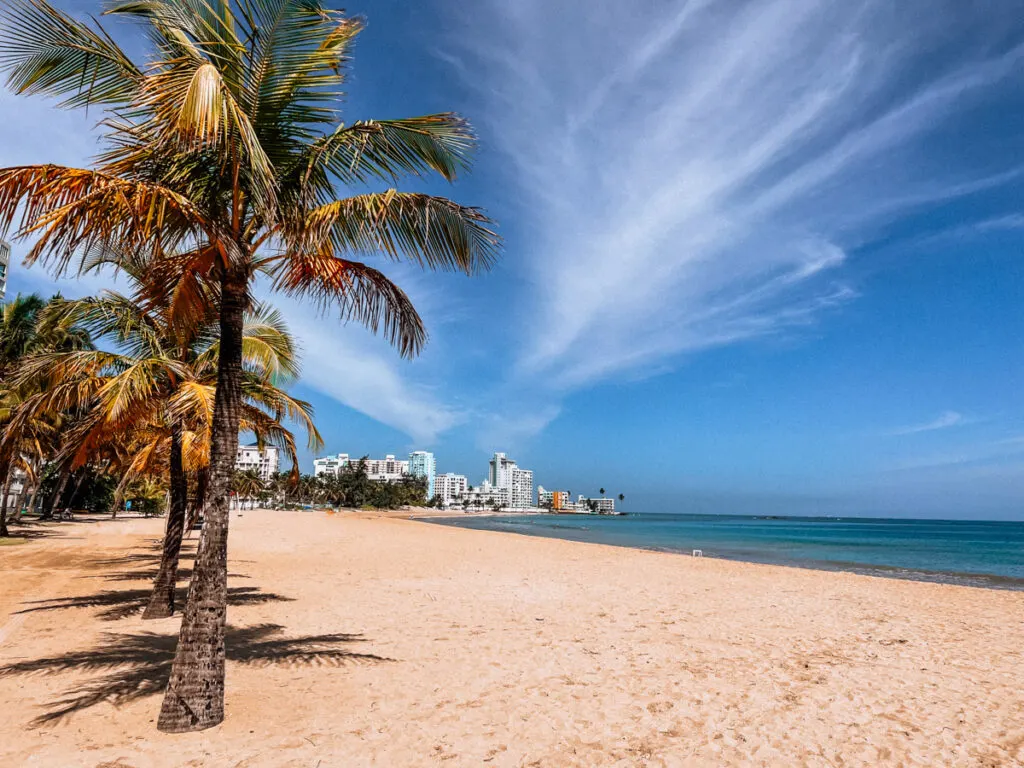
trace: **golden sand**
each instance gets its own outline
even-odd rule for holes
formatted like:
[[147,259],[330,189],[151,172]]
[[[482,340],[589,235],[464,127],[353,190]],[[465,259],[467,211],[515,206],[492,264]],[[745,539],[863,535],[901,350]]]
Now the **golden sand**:
[[748,564],[458,529],[370,514],[248,511],[232,514],[227,720],[207,733],[168,736],[154,730],[160,692],[171,660],[178,618],[145,623],[138,617],[156,561],[162,521],[141,519],[60,524],[51,535],[0,549],[0,766],[170,767],[537,766],[1024,766],[1024,594]]

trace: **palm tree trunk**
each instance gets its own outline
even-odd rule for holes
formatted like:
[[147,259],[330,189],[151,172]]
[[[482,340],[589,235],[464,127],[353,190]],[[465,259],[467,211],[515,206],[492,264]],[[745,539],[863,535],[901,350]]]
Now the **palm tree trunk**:
[[47,501],[44,510],[43,517],[48,519],[53,517],[54,509],[58,505],[65,490],[70,477],[70,469],[66,466],[61,470],[55,492]]
[[8,500],[13,474],[12,470],[8,465],[0,470],[0,477],[3,477],[2,495],[0,495],[0,538],[5,538],[10,536],[7,524],[7,518]]
[[34,513],[37,500],[41,484],[41,477],[33,485],[28,505],[28,513],[30,514]]
[[88,472],[87,466],[83,466],[80,471],[72,492],[64,506],[67,509],[74,509],[73,503],[78,495]]
[[27,477],[22,485],[22,489],[18,496],[13,515],[10,518],[11,522],[20,522],[21,512],[24,506],[25,500],[28,493],[28,479]]
[[226,270],[222,277],[218,371],[211,439],[210,474],[204,525],[200,539],[170,678],[158,721],[158,729],[165,732],[184,732],[202,730],[216,725],[223,721],[225,656],[224,641],[227,600],[227,546],[230,491],[237,455],[242,394],[242,332],[247,299],[247,276]]
[[160,567],[154,585],[151,597],[142,617],[144,619],[166,618],[174,614],[175,607],[175,596],[179,558],[185,522],[187,501],[187,478],[183,468],[182,451],[182,427],[179,423],[172,425],[169,464],[170,502]]

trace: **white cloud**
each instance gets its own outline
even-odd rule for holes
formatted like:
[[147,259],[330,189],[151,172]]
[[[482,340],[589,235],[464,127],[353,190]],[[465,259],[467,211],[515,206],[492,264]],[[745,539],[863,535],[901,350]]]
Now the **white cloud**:
[[284,311],[290,329],[302,346],[302,381],[331,398],[407,434],[419,445],[428,446],[443,432],[465,420],[466,415],[431,388],[417,383],[403,368],[410,364],[401,361],[396,352],[355,325],[341,325],[333,315],[319,316],[311,306],[273,295],[269,300]]
[[894,436],[903,436],[935,431],[965,425],[971,422],[964,417],[961,413],[954,411],[945,411],[933,420],[924,423],[902,427],[888,433]]
[[[845,277],[850,249],[869,231],[900,213],[1017,179],[1020,169],[958,167],[955,162],[929,163],[919,145],[951,117],[962,119],[992,84],[1005,83],[1019,71],[1024,47],[1001,46],[997,12],[954,21],[922,2],[901,5],[869,0],[842,5],[805,0],[765,0],[757,3],[661,2],[610,3],[485,0],[459,12],[461,53],[445,52],[476,94],[473,115],[514,184],[509,196],[534,304],[519,318],[525,337],[514,378],[543,380],[564,393],[616,375],[662,370],[685,354],[804,327],[858,295]],[[950,43],[948,24],[957,22],[963,44]]]

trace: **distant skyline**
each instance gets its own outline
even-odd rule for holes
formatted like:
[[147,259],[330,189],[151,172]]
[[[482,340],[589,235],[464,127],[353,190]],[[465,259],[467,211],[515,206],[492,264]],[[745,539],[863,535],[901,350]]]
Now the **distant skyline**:
[[[424,356],[409,363],[362,329],[319,316],[313,306],[274,296],[304,350],[303,380],[293,391],[314,403],[328,453],[435,453],[438,471],[476,476],[496,449],[535,470],[537,484],[585,493],[626,493],[628,510],[1024,519],[1024,23],[1017,0],[994,0],[983,7],[953,0],[831,3],[791,0],[731,4],[697,0],[638,0],[629,4],[489,0],[467,3],[356,0],[336,5],[368,19],[352,65],[345,121],[458,110],[473,122],[482,143],[475,170],[444,194],[489,211],[506,240],[505,258],[491,274],[472,279],[383,265],[416,302],[432,336]],[[83,165],[94,151],[97,113],[67,112],[4,91],[0,96],[0,166],[47,162]],[[55,282],[41,269],[20,267],[26,243],[15,243],[7,292],[85,294],[110,284],[110,276]],[[99,0],[57,3],[82,15],[100,10]],[[303,452],[301,469],[312,472],[312,454]]]

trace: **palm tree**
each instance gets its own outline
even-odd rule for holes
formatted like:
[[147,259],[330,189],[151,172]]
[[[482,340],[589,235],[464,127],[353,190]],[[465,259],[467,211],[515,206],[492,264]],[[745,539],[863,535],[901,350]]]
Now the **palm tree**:
[[379,271],[351,258],[377,253],[391,259],[407,258],[425,268],[475,272],[491,265],[500,245],[482,212],[434,196],[390,190],[342,196],[369,183],[434,172],[451,181],[467,165],[474,139],[466,123],[453,114],[339,125],[337,116],[350,46],[363,24],[324,7],[321,0],[109,0],[105,12],[146,23],[152,47],[147,64],[137,64],[100,28],[81,23],[40,0],[8,1],[6,30],[0,42],[0,64],[16,92],[61,97],[63,106],[106,108],[109,148],[90,171],[50,165],[0,169],[0,231],[21,214],[17,236],[36,238],[27,261],[41,260],[62,273],[78,252],[119,244],[132,251],[186,249],[159,272],[175,319],[206,305],[212,291],[219,297],[220,349],[213,422],[206,516],[175,659],[157,727],[170,732],[201,730],[223,721],[228,501],[242,408],[242,329],[257,274],[269,275],[273,288],[339,308],[342,319],[355,319],[384,334],[406,356],[416,355],[426,340],[422,322],[405,294]]
[[242,471],[236,471],[233,478],[233,491],[241,505],[242,499],[254,499],[260,496],[264,491],[266,486],[259,474],[254,470],[246,470]]
[[[9,386],[11,373],[23,356],[36,341],[35,332],[38,313],[46,303],[39,296],[33,295],[25,297],[19,295],[14,299],[4,304],[0,313],[0,429],[4,426],[20,400],[18,390]],[[15,468],[23,468],[26,472],[26,483],[34,474],[31,467],[24,461],[22,452],[13,446],[7,451],[0,451],[0,530],[0,538],[9,536],[6,521],[6,513],[11,482]]]
[[[219,342],[213,315],[194,317],[188,325],[174,325],[166,307],[146,303],[145,296],[152,269],[148,262],[125,256],[120,265],[133,290],[131,297],[107,290],[98,296],[59,305],[60,316],[78,323],[115,345],[120,352],[94,351],[37,355],[25,366],[25,377],[37,372],[50,382],[35,399],[35,407],[44,411],[58,403],[76,402],[91,414],[65,442],[71,451],[71,466],[83,466],[102,446],[121,447],[121,481],[116,492],[114,508],[118,508],[124,489],[139,476],[169,473],[170,502],[160,567],[143,618],[163,618],[174,613],[178,562],[189,502],[188,473],[205,472],[209,462],[211,422]],[[297,352],[278,313],[265,307],[250,312],[243,330],[244,385],[241,427],[280,446],[296,461],[294,437],[279,424],[284,415],[303,424],[313,450],[323,444],[313,424],[310,404],[291,398],[275,385],[298,376]]]
[[[91,340],[86,329],[65,318],[48,317],[45,313],[48,308],[64,305],[59,295],[46,302],[36,296],[18,297],[4,305],[0,318],[0,538],[9,535],[6,523],[6,504],[14,469],[19,468],[26,473],[26,481],[34,484],[30,506],[34,506],[44,466],[53,456],[62,440],[62,434],[69,426],[74,415],[65,407],[38,414],[32,420],[20,417],[27,401],[39,392],[21,379],[20,372],[27,360],[44,351],[71,351],[91,348]],[[54,493],[46,500],[49,511],[63,492],[67,479],[66,467],[61,463],[60,473]]]
[[599,489],[599,492],[602,497],[604,497],[606,492],[604,488],[603,487]]
[[622,493],[621,492],[618,496],[618,499],[620,503],[624,501],[625,497],[626,496]]

